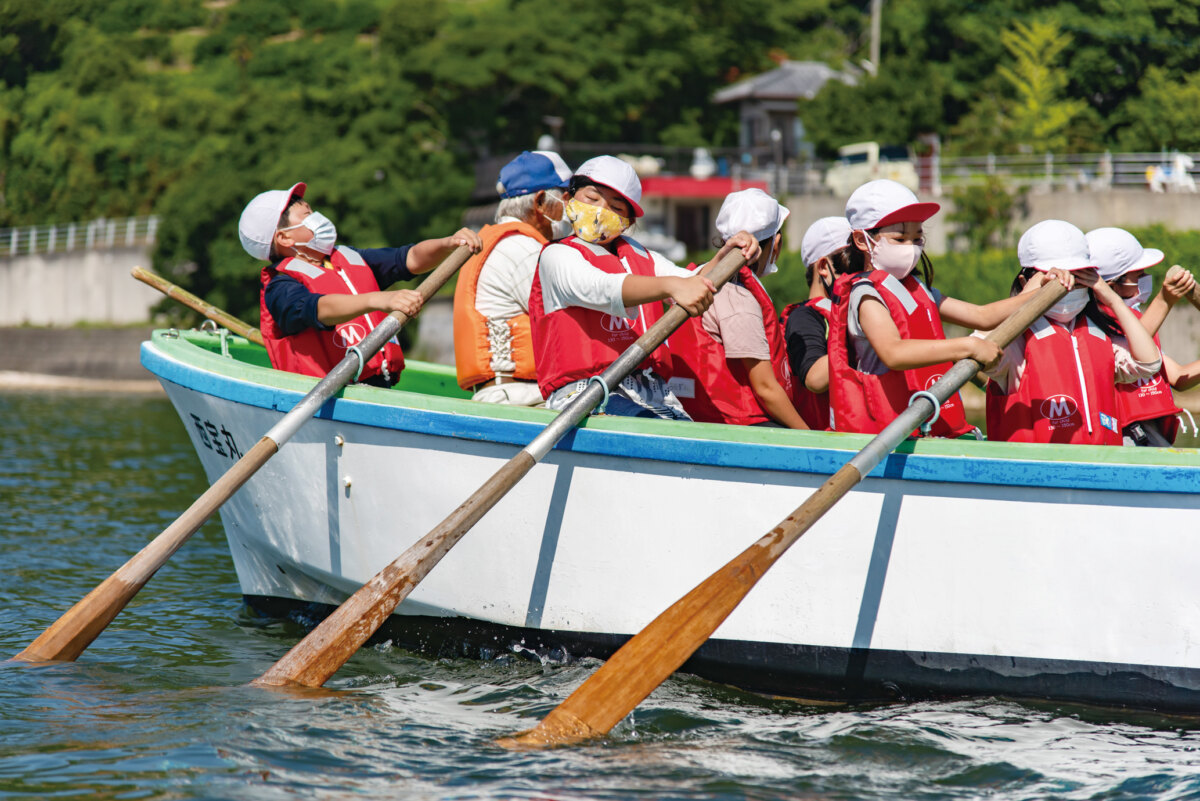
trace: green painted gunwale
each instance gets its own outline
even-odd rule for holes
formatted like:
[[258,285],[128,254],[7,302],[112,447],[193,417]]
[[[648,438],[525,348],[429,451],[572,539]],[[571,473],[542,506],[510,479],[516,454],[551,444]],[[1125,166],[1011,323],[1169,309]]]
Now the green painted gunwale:
[[[967,440],[922,439],[905,441],[895,453],[945,457],[962,457],[1139,466],[1200,466],[1200,450],[1192,448],[1147,448],[996,443]],[[555,414],[545,409],[474,403],[456,384],[454,367],[409,359],[398,387],[389,390],[359,385],[347,386],[337,397],[369,403],[505,420],[547,423]],[[318,379],[271,369],[265,349],[235,335],[224,334],[229,356],[222,355],[222,333],[156,330],[152,336],[153,345],[166,356],[195,367],[231,378],[274,388],[307,393]],[[609,416],[591,416],[582,425],[591,429],[717,441],[858,451],[870,441],[870,435],[672,422]]]

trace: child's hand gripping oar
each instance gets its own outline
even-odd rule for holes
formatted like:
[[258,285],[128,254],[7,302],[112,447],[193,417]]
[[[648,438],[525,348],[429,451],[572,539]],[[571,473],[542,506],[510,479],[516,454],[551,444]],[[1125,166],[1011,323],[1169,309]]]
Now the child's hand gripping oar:
[[[349,353],[290,411],[178,518],[152,541],[63,615],[13,659],[34,662],[74,660],[106,627],[175,551],[315,414],[327,400],[352,381],[365,362],[401,329],[409,318],[401,312],[393,312],[357,345],[360,355]],[[460,247],[422,282],[418,291],[427,300],[470,258],[471,250]]]
[[[901,442],[983,366],[973,359],[962,359],[946,372],[928,392],[918,393],[901,414],[815,492],[784,521],[670,607],[624,645],[534,729],[499,741],[505,747],[542,747],[568,744],[606,734],[694,653],[705,642],[787,549],[884,459]],[[1055,280],[1047,284],[986,338],[1002,347],[1007,345],[1064,295],[1067,289]]]
[[[356,652],[449,550],[577,424],[587,417],[622,380],[635,369],[685,321],[688,312],[675,305],[569,403],[543,431],[445,519],[366,583],[253,684],[261,686],[302,685],[320,687]],[[741,253],[735,250],[724,257],[706,276],[718,290],[746,262]]]

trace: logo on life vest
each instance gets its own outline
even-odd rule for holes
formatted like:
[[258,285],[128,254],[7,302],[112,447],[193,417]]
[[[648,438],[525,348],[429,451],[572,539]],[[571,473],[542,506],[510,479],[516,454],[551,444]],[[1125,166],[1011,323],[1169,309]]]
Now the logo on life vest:
[[623,333],[631,330],[627,320],[623,318],[608,314],[605,314],[601,321],[601,325],[604,330],[609,333]]
[[1144,395],[1154,395],[1161,394],[1162,390],[1158,388],[1161,382],[1159,374],[1157,374],[1150,378],[1139,378],[1134,384],[1139,394]]
[[939,380],[943,377],[943,374],[936,374],[928,379],[925,385],[925,390],[930,390],[934,385]]
[[1051,427],[1069,427],[1077,424],[1072,418],[1078,413],[1078,406],[1075,400],[1069,396],[1063,395],[1055,395],[1043,401],[1040,408],[1041,415],[1048,421]]
[[350,323],[338,327],[334,333],[334,340],[339,347],[346,349],[356,345],[364,339],[366,335],[364,327],[356,323]]

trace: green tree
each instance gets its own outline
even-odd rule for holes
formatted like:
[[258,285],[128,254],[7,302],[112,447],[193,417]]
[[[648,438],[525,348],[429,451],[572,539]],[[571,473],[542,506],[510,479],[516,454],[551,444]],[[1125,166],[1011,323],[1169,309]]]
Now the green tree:
[[1012,67],[1002,64],[997,67],[997,72],[1010,85],[1016,96],[1015,102],[1009,105],[1005,129],[1018,143],[1028,146],[1035,152],[1061,152],[1067,145],[1067,129],[1071,123],[1087,106],[1082,100],[1063,98],[1068,81],[1068,74],[1055,64],[1072,40],[1071,36],[1063,33],[1056,23],[1035,21],[1028,25],[1018,21],[1011,30],[1000,32],[1001,41],[1015,62]]
[[1166,68],[1150,67],[1140,84],[1141,94],[1129,100],[1125,109],[1130,121],[1128,126],[1121,131],[1120,141],[1126,148],[1145,151],[1166,148],[1193,150],[1200,148],[1200,71],[1175,80]]

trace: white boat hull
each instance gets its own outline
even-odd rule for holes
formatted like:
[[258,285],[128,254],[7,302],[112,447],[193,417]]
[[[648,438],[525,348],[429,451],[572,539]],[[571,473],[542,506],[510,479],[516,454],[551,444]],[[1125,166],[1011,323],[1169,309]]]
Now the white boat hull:
[[[774,566],[684,669],[754,690],[797,696],[881,697],[971,693],[1006,693],[1200,712],[1200,608],[1195,577],[1200,574],[1199,491],[1197,468],[988,459],[988,445],[971,443],[980,457],[894,456],[831,510]],[[386,633],[410,645],[442,638],[498,651],[517,643],[603,656],[785,517],[853,453],[838,434],[834,450],[674,438],[667,422],[653,434],[582,430],[544,460],[481,520],[399,607]],[[342,398],[309,423],[226,504],[221,513],[243,594],[260,607],[273,600],[335,606],[440,521],[508,460],[538,425],[437,410],[398,409]],[[271,390],[272,408],[230,378],[219,391],[182,379],[188,369],[163,367],[169,356],[143,353],[187,425],[210,482],[234,463],[230,443],[245,452],[303,393]]]

